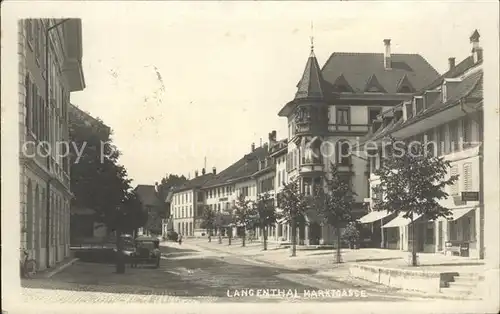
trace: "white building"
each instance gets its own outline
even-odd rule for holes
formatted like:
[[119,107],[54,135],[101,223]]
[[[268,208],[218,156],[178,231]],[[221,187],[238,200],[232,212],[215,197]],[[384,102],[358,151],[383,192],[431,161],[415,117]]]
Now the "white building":
[[203,208],[205,200],[205,196],[201,189],[205,183],[215,176],[215,172],[206,174],[204,168],[201,175],[199,177],[197,170],[195,173],[195,177],[187,182],[183,185],[174,189],[172,195],[170,206],[171,221],[172,221],[174,231],[185,236],[195,236],[195,230],[199,229],[199,222],[203,214]]
[[[449,175],[459,175],[459,180],[446,191],[450,196],[441,202],[443,206],[452,210],[454,216],[448,220],[441,218],[436,221],[428,221],[422,216],[414,222],[416,240],[412,240],[412,226],[408,226],[411,220],[390,215],[386,212],[373,212],[360,219],[363,223],[372,224],[376,238],[380,239],[382,246],[390,249],[411,250],[412,243],[416,244],[418,252],[440,252],[450,254],[460,251],[460,246],[469,248],[469,255],[482,258],[484,254],[484,208],[481,195],[483,189],[482,184],[483,100],[482,90],[483,86],[482,50],[479,44],[479,35],[476,30],[470,39],[472,46],[472,54],[455,66],[454,58],[449,58],[449,71],[414,96],[412,100],[401,103],[393,109],[382,113],[374,124],[372,132],[364,141],[378,143],[389,135],[398,139],[419,141],[423,143],[437,143],[435,153],[452,162]],[[379,179],[372,173],[381,166],[380,149],[377,156],[371,158],[370,167],[371,172],[370,183],[372,188],[380,184]],[[465,201],[462,196],[462,192],[477,192],[478,199]],[[380,195],[372,195],[372,199],[384,197]]]
[[[411,99],[413,92],[422,88],[438,78],[439,74],[424,58],[417,54],[395,54],[391,52],[390,39],[385,39],[384,43],[385,53],[333,53],[321,70],[312,47],[301,79],[297,85],[297,92],[294,98],[281,109],[278,115],[287,118],[289,132],[286,163],[288,179],[298,177],[302,193],[311,194],[317,186],[322,186],[324,176],[329,174],[330,163],[336,163],[341,176],[352,188],[356,195],[353,213],[354,217],[362,217],[366,212],[366,205],[363,200],[369,196],[369,175],[366,161],[348,153],[358,138],[365,136],[369,132],[371,120],[383,111],[396,105],[401,101]],[[333,230],[326,224],[322,225],[312,210],[307,218],[308,222],[298,228],[299,243],[312,244],[329,244],[333,242]]]
[[69,143],[68,114],[71,93],[85,89],[85,84],[82,67],[82,25],[80,19],[59,20],[55,19],[25,19],[19,21],[18,37],[19,51],[19,96],[20,174],[20,217],[21,247],[27,249],[31,258],[35,258],[39,271],[52,266],[69,256],[70,232],[70,202],[72,195],[70,188],[70,160],[56,146],[64,142]]

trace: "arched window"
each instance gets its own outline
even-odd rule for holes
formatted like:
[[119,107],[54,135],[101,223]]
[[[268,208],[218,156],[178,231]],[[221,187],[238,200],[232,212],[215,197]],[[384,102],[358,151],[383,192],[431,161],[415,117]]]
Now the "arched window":
[[350,143],[346,140],[339,140],[336,147],[337,155],[336,161],[337,163],[338,164],[346,166],[351,164],[351,148]]
[[26,220],[25,222],[22,218],[23,227],[26,228],[26,235],[27,249],[30,249],[34,246],[32,245],[33,239],[33,215],[34,211],[33,200],[33,192],[31,180],[28,180],[27,189],[27,200],[26,207],[27,215]]

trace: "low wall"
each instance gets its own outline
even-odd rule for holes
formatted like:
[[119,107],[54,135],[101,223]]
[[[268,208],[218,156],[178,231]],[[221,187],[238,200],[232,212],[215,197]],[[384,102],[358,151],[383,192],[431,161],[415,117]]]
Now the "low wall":
[[441,292],[441,288],[446,287],[448,282],[451,281],[455,273],[426,272],[418,270],[397,269],[374,266],[362,265],[358,264],[353,266],[349,269],[351,276],[387,286],[406,290],[410,290],[426,292]]

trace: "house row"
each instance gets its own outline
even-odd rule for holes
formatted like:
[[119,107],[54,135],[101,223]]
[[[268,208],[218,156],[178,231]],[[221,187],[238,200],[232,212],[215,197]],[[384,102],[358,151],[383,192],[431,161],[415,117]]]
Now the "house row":
[[[390,135],[399,140],[426,143],[430,153],[451,162],[451,166],[448,175],[453,176],[458,175],[459,179],[452,185],[447,187],[448,198],[440,201],[441,205],[452,210],[451,219],[440,218],[432,222],[421,216],[416,217],[414,224],[410,226],[410,220],[384,211],[372,212],[360,219],[362,223],[370,225],[376,239],[380,241],[381,247],[390,249],[411,250],[414,244],[417,252],[440,252],[450,254],[454,252],[479,258],[484,256],[484,207],[481,194],[483,190],[482,181],[483,129],[483,58],[482,49],[479,44],[479,34],[476,30],[470,38],[472,53],[455,66],[455,60],[450,58],[448,71],[421,91],[414,94],[413,98],[381,113],[373,123],[369,134],[361,141],[360,146],[364,145],[369,156],[370,182],[371,192],[381,181],[374,173],[381,165],[383,150],[382,141]],[[372,206],[376,199],[383,199],[384,195],[375,195],[371,194],[368,201]],[[414,239],[412,227],[416,229]],[[365,143],[371,142],[370,149]]]
[[[474,53],[455,66],[453,57],[449,59],[449,70],[442,76],[420,55],[412,53],[392,53],[390,39],[384,39],[383,53],[334,52],[321,69],[312,46],[294,97],[279,110],[278,115],[287,119],[288,129],[287,137],[278,141],[276,131],[269,133],[268,142],[256,148],[253,143],[247,154],[218,174],[215,168],[209,173],[204,169],[185,185],[173,191],[170,214],[174,230],[186,236],[202,236],[207,233],[201,226],[203,209],[207,206],[218,211],[225,211],[233,206],[241,192],[253,202],[259,194],[267,192],[275,197],[286,182],[298,177],[302,193],[309,194],[323,183],[323,178],[329,174],[330,163],[336,163],[342,179],[350,185],[355,194],[353,214],[363,224],[367,245],[405,250],[409,249],[408,231],[398,224],[398,228],[387,226],[390,220],[398,218],[372,211],[372,188],[378,183],[374,173],[381,160],[376,157],[366,158],[366,152],[361,150],[350,154],[351,148],[363,143],[380,140],[391,134],[425,140],[441,136],[441,125],[446,125],[443,140],[452,142],[462,136],[468,144],[460,152],[463,156],[458,158],[458,164],[451,171],[466,172],[471,179],[455,188],[459,194],[465,184],[470,191],[477,190],[479,172],[476,164],[469,165],[464,156],[478,156],[480,147],[471,143],[481,141],[479,126],[481,122],[471,108],[477,108],[467,101],[481,103],[481,63],[482,57],[477,30],[471,38]],[[302,245],[330,244],[334,241],[332,229],[319,221],[313,208],[306,216],[307,223],[298,227],[298,242]],[[428,239],[417,244],[426,251],[432,233],[439,240],[432,242],[438,251],[438,241],[445,242],[453,237],[442,235],[451,232],[457,239],[465,236],[458,221],[457,227],[443,227],[417,233],[418,238]],[[270,239],[290,242],[291,230],[287,224],[279,221],[269,233]],[[436,154],[451,154],[452,146],[446,146]]]

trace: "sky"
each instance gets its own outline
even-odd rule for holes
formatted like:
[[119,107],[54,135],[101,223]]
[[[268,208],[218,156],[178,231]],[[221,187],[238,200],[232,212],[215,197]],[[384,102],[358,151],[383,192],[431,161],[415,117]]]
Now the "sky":
[[278,117],[277,113],[294,95],[310,51],[310,35],[314,36],[315,52],[321,67],[332,52],[384,52],[383,39],[390,38],[392,53],[419,53],[441,73],[446,72],[449,57],[456,57],[457,63],[470,54],[469,36],[476,30],[486,29],[494,13],[488,7],[472,3],[431,2],[423,3],[399,2],[350,3],[330,2],[306,3],[297,2],[277,3],[237,2],[186,3],[168,2],[139,3],[116,2],[104,4],[97,9],[80,11],[83,25],[83,66],[87,88],[71,95],[71,102],[103,121],[113,129],[113,140],[122,153],[120,160],[135,184],[153,184],[168,173],[191,176],[203,167],[205,157],[208,172],[215,166],[219,172],[250,151],[252,143],[266,142],[270,131],[276,130],[279,139],[287,137],[286,118]]

